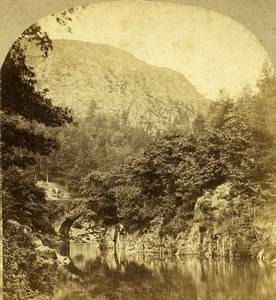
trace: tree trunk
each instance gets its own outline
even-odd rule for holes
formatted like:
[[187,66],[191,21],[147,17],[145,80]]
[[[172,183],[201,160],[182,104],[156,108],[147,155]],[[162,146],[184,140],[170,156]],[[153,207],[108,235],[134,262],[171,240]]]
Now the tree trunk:
[[66,189],[68,189],[68,174],[66,169],[66,176],[65,181],[66,179],[65,184]]
[[256,205],[254,201],[253,203],[253,214],[254,220],[256,217]]
[[223,237],[222,240],[222,256],[225,257],[225,241]]
[[233,250],[232,239],[230,236],[229,243],[229,257],[232,257],[233,255]]
[[49,180],[48,167],[48,160],[46,160],[46,181],[48,184]]

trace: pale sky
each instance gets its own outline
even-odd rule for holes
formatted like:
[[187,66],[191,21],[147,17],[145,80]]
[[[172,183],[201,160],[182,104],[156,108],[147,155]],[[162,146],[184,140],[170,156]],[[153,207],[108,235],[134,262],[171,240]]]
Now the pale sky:
[[70,24],[73,33],[68,32],[66,28],[58,24],[53,17],[49,16],[40,21],[43,30],[47,31],[52,39],[70,39],[110,45],[132,53],[135,57],[155,66],[167,67],[183,74],[195,87],[201,94],[210,99],[216,99],[220,89],[225,89],[230,95],[235,96],[248,84],[254,87],[258,78],[260,77],[262,68],[265,61],[269,61],[268,54],[253,34],[240,24],[235,21],[216,12],[193,6],[161,2],[125,1],[119,2],[107,2],[90,5],[83,9],[79,9]]

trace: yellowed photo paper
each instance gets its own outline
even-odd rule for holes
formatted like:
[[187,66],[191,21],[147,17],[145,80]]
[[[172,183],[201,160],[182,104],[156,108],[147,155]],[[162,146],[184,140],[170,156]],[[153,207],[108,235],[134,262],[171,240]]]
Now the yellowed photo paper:
[[144,1],[140,0],[100,2],[78,1],[1,1],[1,87],[2,249],[2,296],[4,300],[73,300],[77,299],[88,300],[271,300],[276,298],[276,83],[274,70],[276,63],[276,2],[272,0],[247,1],[187,0],[170,2]]

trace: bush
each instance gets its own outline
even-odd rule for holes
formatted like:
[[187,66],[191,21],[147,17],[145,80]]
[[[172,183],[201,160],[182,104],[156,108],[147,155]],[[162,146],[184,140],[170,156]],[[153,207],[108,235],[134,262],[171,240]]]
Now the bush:
[[23,226],[14,221],[9,221],[4,223],[3,258],[3,265],[4,269],[3,278],[3,290],[5,299],[15,300],[30,299],[38,295],[43,296],[47,299],[52,299],[53,289],[54,289],[57,267],[57,262],[53,259],[43,257],[35,252],[34,236],[31,230],[28,226]]

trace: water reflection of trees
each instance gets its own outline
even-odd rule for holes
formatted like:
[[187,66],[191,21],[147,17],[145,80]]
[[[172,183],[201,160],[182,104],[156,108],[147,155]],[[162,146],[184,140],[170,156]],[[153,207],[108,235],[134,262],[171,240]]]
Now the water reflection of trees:
[[[157,255],[133,254],[128,254],[122,251],[116,251],[112,250],[98,253],[96,257],[91,252],[88,247],[84,252],[77,254],[77,250],[70,252],[76,254],[72,258],[72,262],[60,276],[59,285],[64,292],[57,292],[56,300],[73,299],[115,299],[172,300],[185,299],[189,300],[222,299],[233,299],[237,300],[252,299],[276,299],[276,290],[275,286],[276,270],[268,266],[259,266],[255,263],[249,261],[245,262],[232,262],[220,260],[199,260],[193,257],[187,257],[183,260],[172,257],[161,257]],[[87,257],[94,257],[94,259],[87,259]]]

